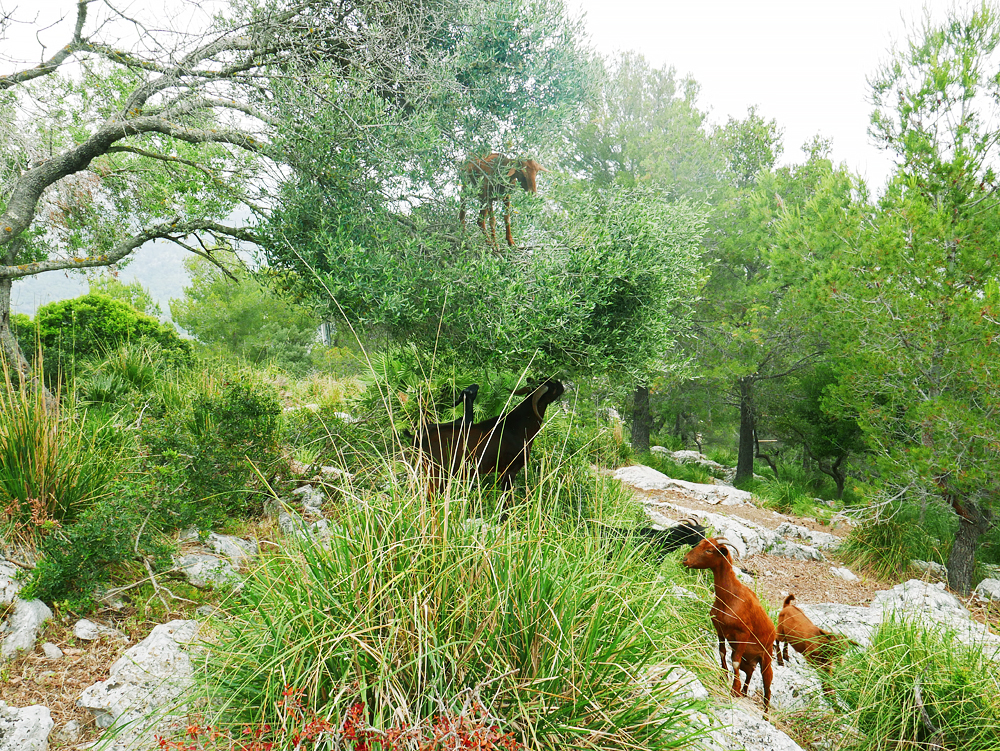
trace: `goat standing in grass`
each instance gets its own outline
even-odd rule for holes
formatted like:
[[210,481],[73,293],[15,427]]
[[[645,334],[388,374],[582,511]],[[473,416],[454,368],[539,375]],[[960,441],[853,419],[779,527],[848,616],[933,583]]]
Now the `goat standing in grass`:
[[[731,644],[734,675],[732,690],[733,696],[746,695],[755,667],[760,664],[764,690],[764,710],[768,712],[771,693],[770,688],[773,675],[772,654],[776,636],[775,627],[754,592],[737,578],[728,542],[723,537],[704,539],[689,552],[682,563],[690,569],[709,569],[713,572],[715,599],[710,614],[717,635],[722,668],[728,672],[726,657],[726,641]],[[741,692],[739,674],[742,670],[745,678]]]
[[[536,194],[536,174],[547,171],[534,159],[513,159],[493,152],[484,157],[472,159],[461,167],[462,183],[477,194],[480,204],[480,216],[478,223],[485,235],[487,215],[490,222],[490,236],[493,247],[497,247],[496,232],[496,223],[493,204],[496,199],[502,197],[504,208],[504,216],[507,245],[514,247],[511,226],[510,192],[518,183],[527,193]],[[466,213],[465,206],[465,197],[463,193],[459,215],[461,224],[464,230]]]
[[446,423],[424,423],[415,437],[404,431],[404,437],[412,440],[414,445],[430,465],[433,489],[448,476],[457,474],[466,454],[470,432],[473,421],[473,405],[479,389],[479,384],[473,384],[462,390],[454,406],[463,405],[463,413],[461,417]]
[[[460,471],[463,461],[470,463],[475,474],[479,476],[494,474],[499,476],[499,481],[504,494],[511,489],[514,476],[527,464],[531,444],[541,428],[547,406],[564,394],[564,385],[558,381],[550,380],[530,391],[526,398],[506,414],[469,425],[462,421],[426,426],[424,432],[428,439],[415,442],[433,465],[453,475]],[[467,414],[471,415],[471,404],[467,409]],[[436,478],[432,478],[432,485],[436,486]]]

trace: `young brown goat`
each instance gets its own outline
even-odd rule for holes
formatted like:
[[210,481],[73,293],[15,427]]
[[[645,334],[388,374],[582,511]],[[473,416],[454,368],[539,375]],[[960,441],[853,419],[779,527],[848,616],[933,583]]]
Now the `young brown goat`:
[[742,695],[746,695],[755,666],[760,663],[763,682],[765,713],[769,708],[773,671],[771,654],[776,635],[775,627],[753,591],[737,579],[728,543],[723,537],[704,539],[689,552],[682,563],[690,569],[709,569],[713,571],[715,599],[710,612],[712,622],[718,637],[721,667],[728,672],[725,642],[729,642],[732,648],[732,660],[734,675],[732,695],[741,695],[739,671],[745,673]]
[[[795,599],[794,594],[788,594],[783,603],[783,608],[778,615],[777,638],[775,645],[775,651],[778,664],[783,666],[788,657],[788,646],[790,645],[805,658],[808,663],[829,673],[832,661],[842,654],[849,645],[858,646],[855,642],[842,635],[829,632],[815,626],[802,610],[792,603]],[[783,650],[778,649],[784,641]]]
[[[518,184],[528,193],[536,193],[536,174],[548,171],[533,159],[513,159],[493,152],[484,157],[472,159],[461,167],[462,182],[477,193],[481,207],[478,224],[486,234],[486,218],[489,217],[492,246],[496,247],[496,224],[493,203],[497,198],[502,198],[504,205],[504,216],[507,245],[514,247],[511,226],[510,191]],[[466,215],[464,195],[460,209],[460,223],[464,229]]]

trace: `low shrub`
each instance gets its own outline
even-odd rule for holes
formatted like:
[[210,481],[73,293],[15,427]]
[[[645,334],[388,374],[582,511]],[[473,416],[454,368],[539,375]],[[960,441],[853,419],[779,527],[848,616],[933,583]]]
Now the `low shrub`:
[[[890,748],[952,748],[967,751],[996,751],[1000,744],[1000,673],[979,647],[963,645],[951,632],[919,622],[886,618],[873,636],[870,646],[864,652],[852,651],[836,676],[838,695],[851,709],[851,716],[859,733],[850,745],[851,751],[872,751]],[[943,745],[931,746],[932,739]]]
[[93,505],[76,522],[45,537],[39,546],[41,556],[21,596],[28,599],[37,598],[59,605],[62,609],[81,614],[91,611],[95,605],[95,592],[117,575],[124,575],[127,569],[133,568],[132,574],[146,571],[139,561],[146,556],[156,568],[169,566],[172,545],[158,533],[156,522],[142,504],[149,500],[125,489],[113,499],[105,499]]
[[905,503],[896,505],[894,510],[885,511],[877,518],[872,518],[854,528],[839,549],[843,561],[848,565],[866,570],[880,578],[891,579],[900,577],[910,566],[910,561],[916,559],[943,562],[944,552],[941,540],[930,533],[939,527],[941,522],[930,509],[924,512],[922,520],[920,509]]
[[245,372],[220,381],[209,379],[198,385],[189,402],[164,411],[164,416],[143,421],[142,437],[148,448],[147,469],[156,480],[164,503],[171,508],[172,522],[165,521],[170,529],[191,524],[207,528],[235,515],[258,514],[262,509],[264,497],[259,472],[269,477],[276,470],[281,456],[279,441],[282,409],[274,388]]
[[118,459],[115,442],[104,442],[101,428],[87,429],[69,408],[54,402],[40,389],[14,387],[9,372],[5,372],[4,387],[0,396],[0,523],[7,527],[6,538],[30,545],[36,543],[40,535],[72,520],[98,498],[104,495],[118,472]]

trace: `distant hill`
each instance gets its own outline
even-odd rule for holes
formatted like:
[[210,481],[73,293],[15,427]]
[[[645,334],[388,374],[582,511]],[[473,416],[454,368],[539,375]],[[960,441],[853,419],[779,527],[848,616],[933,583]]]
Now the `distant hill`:
[[[182,297],[184,286],[190,281],[182,262],[191,255],[172,243],[159,241],[149,244],[133,254],[132,259],[119,273],[119,279],[126,283],[137,280],[145,287],[160,306],[165,317],[169,318],[169,299]],[[66,271],[51,271],[14,282],[11,296],[12,312],[25,314],[33,317],[38,307],[56,301],[77,297],[88,292],[87,276],[83,273]],[[101,269],[93,269],[91,273],[100,273]]]

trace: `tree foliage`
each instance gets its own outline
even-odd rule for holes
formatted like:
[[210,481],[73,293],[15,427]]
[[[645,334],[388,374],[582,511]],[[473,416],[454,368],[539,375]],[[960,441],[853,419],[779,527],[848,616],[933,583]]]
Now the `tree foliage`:
[[236,270],[233,279],[213,264],[194,258],[185,263],[191,275],[191,285],[184,288],[184,298],[170,301],[172,318],[200,341],[255,364],[273,363],[294,371],[300,371],[308,366],[311,348],[315,345],[320,321],[311,311],[269,287],[265,276],[257,277],[243,270]]

